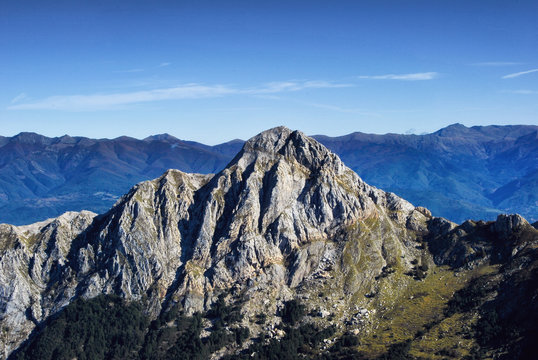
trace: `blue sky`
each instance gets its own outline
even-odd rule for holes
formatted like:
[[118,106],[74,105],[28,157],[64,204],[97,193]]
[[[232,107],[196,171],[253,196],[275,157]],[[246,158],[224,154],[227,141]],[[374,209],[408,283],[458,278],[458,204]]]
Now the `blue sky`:
[[455,122],[471,125],[538,124],[538,1],[442,1],[202,1],[54,1],[1,0],[0,8],[0,135],[10,136],[26,130],[50,136],[73,135],[110,138],[126,134],[139,138],[166,132],[180,138],[215,144],[235,138],[248,138],[267,128],[283,125],[312,134],[341,135],[355,131],[378,133],[430,132]]

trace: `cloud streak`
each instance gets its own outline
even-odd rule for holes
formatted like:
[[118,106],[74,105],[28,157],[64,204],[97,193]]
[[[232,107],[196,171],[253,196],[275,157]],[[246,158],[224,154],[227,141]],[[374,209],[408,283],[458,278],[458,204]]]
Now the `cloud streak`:
[[531,73],[538,72],[538,69],[533,69],[525,71],[509,74],[506,75],[501,78],[503,79],[507,79],[514,78]]
[[263,95],[287,92],[294,92],[309,89],[338,88],[353,86],[349,84],[340,84],[324,81],[288,81],[286,82],[271,82],[255,88],[240,88],[224,85],[203,85],[194,83],[186,84],[175,87],[133,92],[106,94],[76,95],[64,95],[48,97],[34,102],[13,104],[6,109],[13,110],[52,110],[75,111],[88,111],[108,109],[113,109],[121,106],[158,101],[191,99],[212,98],[235,95]]
[[354,85],[348,84],[333,83],[326,81],[287,81],[285,82],[272,82],[265,84],[261,87],[251,89],[243,90],[244,93],[259,94],[268,94],[286,92],[295,91],[299,91],[307,89],[340,88],[351,87]]
[[115,73],[137,73],[142,72],[145,70],[141,68],[133,68],[135,69],[121,70],[113,72]]
[[368,75],[358,76],[359,79],[365,79],[386,80],[395,80],[412,81],[431,80],[436,78],[439,74],[436,72],[424,72],[420,73],[396,74],[372,75]]
[[345,113],[363,115],[377,117],[381,117],[381,115],[376,112],[366,110],[358,108],[346,108],[334,105],[328,104],[310,102],[298,101],[294,101],[300,104],[313,107],[332,111],[341,113]]
[[27,96],[25,93],[22,93],[16,96],[11,100],[11,104],[14,104],[23,100],[28,97]]
[[538,91],[532,90],[522,89],[518,89],[520,90],[506,90],[501,92],[505,93],[516,94],[525,95],[529,95],[538,94]]
[[53,96],[35,102],[18,104],[7,107],[11,110],[58,110],[77,111],[100,110],[125,105],[157,101],[179,99],[192,99],[213,97],[217,97],[234,93],[233,89],[218,85],[212,86],[206,86],[195,84],[187,84],[181,86],[170,88],[125,93],[105,94]]
[[510,62],[496,61],[493,61],[489,62],[482,62],[470,64],[473,66],[485,66],[494,67],[509,66],[520,65],[523,63],[517,62]]

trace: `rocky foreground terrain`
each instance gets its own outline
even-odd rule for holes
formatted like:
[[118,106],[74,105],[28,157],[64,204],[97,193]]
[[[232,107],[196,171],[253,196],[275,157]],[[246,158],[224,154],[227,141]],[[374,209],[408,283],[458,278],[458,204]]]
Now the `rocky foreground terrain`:
[[[61,358],[69,345],[68,358],[86,358],[94,343],[100,344],[100,358],[158,358],[368,358],[530,358],[536,348],[538,303],[538,231],[519,215],[500,215],[496,221],[467,221],[460,225],[432,215],[430,211],[369,185],[324,146],[300,132],[281,127],[266,131],[248,141],[234,159],[216,175],[189,174],[171,169],[155,180],[138,183],[105,214],[97,215],[87,211],[66,213],[57,218],[25,226],[0,225],[0,346],[3,358]],[[94,336],[104,324],[85,322],[83,329],[93,329],[90,335],[71,344],[75,332],[66,330],[91,310],[97,315],[102,304],[105,314],[125,308],[138,315],[136,335]],[[48,329],[61,329],[62,348],[56,347]],[[122,322],[104,314],[107,323]]]

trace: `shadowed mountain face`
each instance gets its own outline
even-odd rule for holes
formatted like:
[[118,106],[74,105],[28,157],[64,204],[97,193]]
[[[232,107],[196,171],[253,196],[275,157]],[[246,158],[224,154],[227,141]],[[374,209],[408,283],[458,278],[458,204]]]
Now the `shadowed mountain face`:
[[[197,334],[194,340],[221,351],[217,357],[234,354],[277,329],[271,336],[283,339],[294,331],[279,324],[284,322],[294,326],[301,321],[309,328],[332,328],[328,334],[313,343],[309,358],[317,358],[321,340],[334,334],[338,336],[361,336],[361,350],[368,359],[385,354],[387,345],[409,340],[409,336],[431,323],[430,329],[449,332],[454,343],[466,342],[461,354],[471,353],[476,345],[486,352],[499,352],[499,344],[482,344],[461,332],[461,325],[480,319],[483,301],[473,295],[473,307],[462,308],[468,315],[446,312],[445,318],[440,317],[454,292],[466,288],[471,280],[485,274],[495,277],[487,283],[498,286],[482,296],[494,300],[509,310],[497,314],[502,319],[522,314],[513,301],[526,303],[535,295],[538,231],[519,215],[501,216],[494,222],[466,222],[459,226],[442,218],[433,217],[429,211],[367,184],[323,145],[299,132],[280,127],[262,133],[246,142],[242,149],[224,169],[215,175],[190,174],[171,169],[155,180],[138,183],[106,213],[99,215],[86,211],[65,213],[58,218],[25,226],[0,225],[0,345],[6,357],[26,339],[39,339],[50,320],[76,299],[90,299],[103,295],[118,296],[129,302],[138,304],[151,319],[164,316],[167,320],[151,329],[169,333],[162,341],[148,333],[159,353],[173,354],[176,329],[185,329],[173,309],[180,309],[185,316],[213,309],[196,322],[207,329],[205,341]],[[530,338],[535,328],[532,317],[518,325],[518,337],[500,344],[526,351],[526,345],[517,343]],[[243,327],[250,330],[242,335],[249,343],[224,344],[217,342],[216,337],[228,337]],[[507,296],[513,289],[506,281],[511,278],[518,279],[521,288],[515,300]],[[142,343],[134,344],[131,358],[143,358]],[[416,353],[428,352],[429,343],[419,343],[418,334]],[[32,358],[32,351],[45,351],[31,345],[24,358]],[[231,306],[239,316],[230,317],[226,306]],[[265,320],[260,324],[254,322],[262,313]],[[52,357],[63,349],[49,350]],[[304,306],[309,317],[303,320]],[[185,342],[178,336],[178,346]]]
[[[427,135],[402,135],[394,134],[378,135],[355,133],[340,137],[313,136],[338,155],[352,169],[370,184],[398,194],[415,204],[427,207],[437,214],[458,222],[468,219],[494,219],[500,212],[519,213],[532,221],[538,220],[537,174],[538,168],[538,126],[491,126],[470,128],[457,124]],[[105,211],[135,183],[155,177],[172,167],[186,172],[207,173],[219,172],[237,153],[245,142],[239,140],[214,146],[179,140],[167,134],[153,136],[142,140],[124,137],[111,140],[99,140],[75,137],[48,138],[35,134],[23,133],[11,138],[0,137],[0,222],[24,224],[56,216],[66,211],[87,209],[99,213]]]

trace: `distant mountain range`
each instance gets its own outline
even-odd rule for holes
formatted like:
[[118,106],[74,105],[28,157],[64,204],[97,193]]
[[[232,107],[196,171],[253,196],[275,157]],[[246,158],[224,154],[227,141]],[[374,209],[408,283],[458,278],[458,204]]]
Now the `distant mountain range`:
[[182,141],[168,135],[157,135],[141,140],[122,136],[113,140],[63,136],[58,138],[50,138],[32,133],[22,133],[10,138],[0,137],[0,205],[1,209],[0,222],[19,224],[29,223],[57,216],[65,211],[86,209],[100,213],[109,209],[121,195],[129,190],[136,183],[160,176],[166,169],[173,168],[187,172],[212,173],[221,170],[240,149],[244,141],[234,141],[216,146],[209,146],[193,142]]
[[[538,126],[477,126],[469,128],[459,124],[454,124],[431,134],[421,135],[386,134],[382,135],[355,133],[339,137],[313,136],[337,155],[368,183],[406,198],[414,204],[427,207],[436,215],[458,222],[468,219],[494,219],[500,213],[519,213],[531,221],[538,221]],[[57,216],[65,211],[86,209],[99,213],[106,211],[124,193],[136,183],[157,177],[170,167],[187,172],[212,173],[220,171],[240,150],[245,141],[237,140],[214,146],[178,139],[168,134],[156,135],[142,140],[126,137],[111,139],[94,139],[66,136],[51,138],[32,133],[22,133],[12,137],[0,137],[0,223],[25,224]]]
[[459,222],[469,219],[493,219],[500,213],[518,213],[533,221],[538,220],[538,126],[477,126],[468,128],[460,124],[454,124],[431,134],[421,135],[406,135],[394,134],[378,135],[355,133],[340,137],[313,136],[319,141],[341,157],[343,161],[367,182],[388,191],[393,192],[417,205],[425,206],[435,214]]

